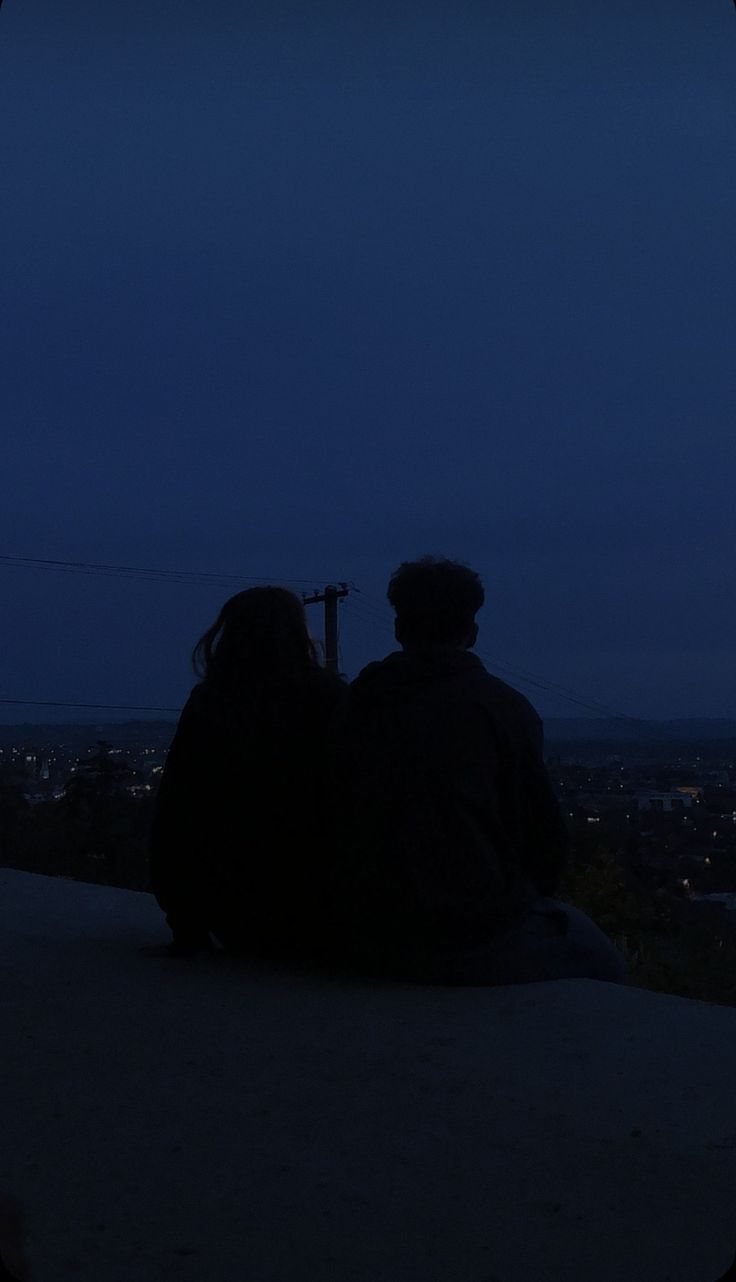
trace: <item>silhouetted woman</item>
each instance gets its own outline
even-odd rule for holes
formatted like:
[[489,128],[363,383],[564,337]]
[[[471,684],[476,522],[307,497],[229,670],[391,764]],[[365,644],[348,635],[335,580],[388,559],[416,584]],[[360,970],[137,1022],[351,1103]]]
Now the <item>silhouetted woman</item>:
[[151,887],[174,935],[170,952],[188,954],[210,946],[210,931],[228,948],[268,955],[309,955],[320,943],[321,876],[325,857],[319,831],[324,816],[325,786],[324,766],[330,725],[342,705],[347,688],[339,677],[321,668],[307,627],[303,603],[282,587],[265,587],[242,591],[226,602],[214,624],[197,643],[192,656],[195,673],[201,677],[184,708],[166,762],[155,811],[150,848]]

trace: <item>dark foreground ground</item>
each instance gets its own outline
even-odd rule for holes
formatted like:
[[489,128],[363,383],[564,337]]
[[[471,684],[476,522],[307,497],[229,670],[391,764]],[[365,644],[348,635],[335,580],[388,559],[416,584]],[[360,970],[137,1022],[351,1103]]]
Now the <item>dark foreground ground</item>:
[[186,963],[139,951],[162,942],[161,914],[145,894],[0,870],[0,965],[3,1053],[0,1063],[1,1183],[26,1203],[36,1282],[202,1282],[203,1278],[237,1282],[562,1282],[716,1282],[736,1250],[736,1103],[736,1011],[591,980],[466,990],[340,981],[229,960],[222,955]]

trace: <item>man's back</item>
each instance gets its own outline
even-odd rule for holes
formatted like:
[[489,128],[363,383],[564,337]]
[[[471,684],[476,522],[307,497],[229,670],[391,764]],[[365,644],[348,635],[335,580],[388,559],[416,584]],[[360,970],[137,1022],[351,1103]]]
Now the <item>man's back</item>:
[[450,648],[395,654],[364,669],[353,684],[337,751],[338,806],[342,817],[338,882],[339,913],[347,935],[359,950],[381,944],[388,955],[405,950],[439,952],[470,948],[499,933],[525,913],[538,894],[552,895],[557,887],[567,848],[564,827],[543,763],[541,722],[529,703],[517,692],[487,672],[478,658],[465,650]]

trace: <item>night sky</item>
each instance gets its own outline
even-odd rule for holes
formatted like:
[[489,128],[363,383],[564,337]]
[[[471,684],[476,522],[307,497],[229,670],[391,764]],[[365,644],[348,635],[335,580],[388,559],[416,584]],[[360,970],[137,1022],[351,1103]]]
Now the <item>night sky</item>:
[[[730,0],[479,0],[450,4],[227,2],[5,0],[0,13],[0,210],[2,293],[0,555],[174,569],[286,582],[301,591],[346,579],[362,588],[341,609],[342,667],[350,676],[394,647],[384,588],[398,562],[428,552],[462,558],[483,574],[487,592],[478,647],[492,670],[522,669],[617,711],[643,717],[736,716],[734,554],[736,13]],[[189,650],[237,581],[161,582],[0,564],[2,697],[180,706],[190,687]],[[582,708],[509,676],[545,716],[581,715]],[[51,710],[4,706],[1,720],[51,720]]]

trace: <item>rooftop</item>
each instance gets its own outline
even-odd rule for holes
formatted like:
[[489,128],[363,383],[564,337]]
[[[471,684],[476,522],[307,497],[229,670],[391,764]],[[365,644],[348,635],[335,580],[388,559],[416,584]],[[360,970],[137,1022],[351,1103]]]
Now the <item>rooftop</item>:
[[26,1205],[35,1282],[196,1282],[710,1282],[724,1274],[736,1251],[736,1105],[736,1010],[591,980],[470,989],[348,982],[225,958],[176,960],[139,951],[167,939],[162,917],[151,896],[2,869],[2,1183]]

